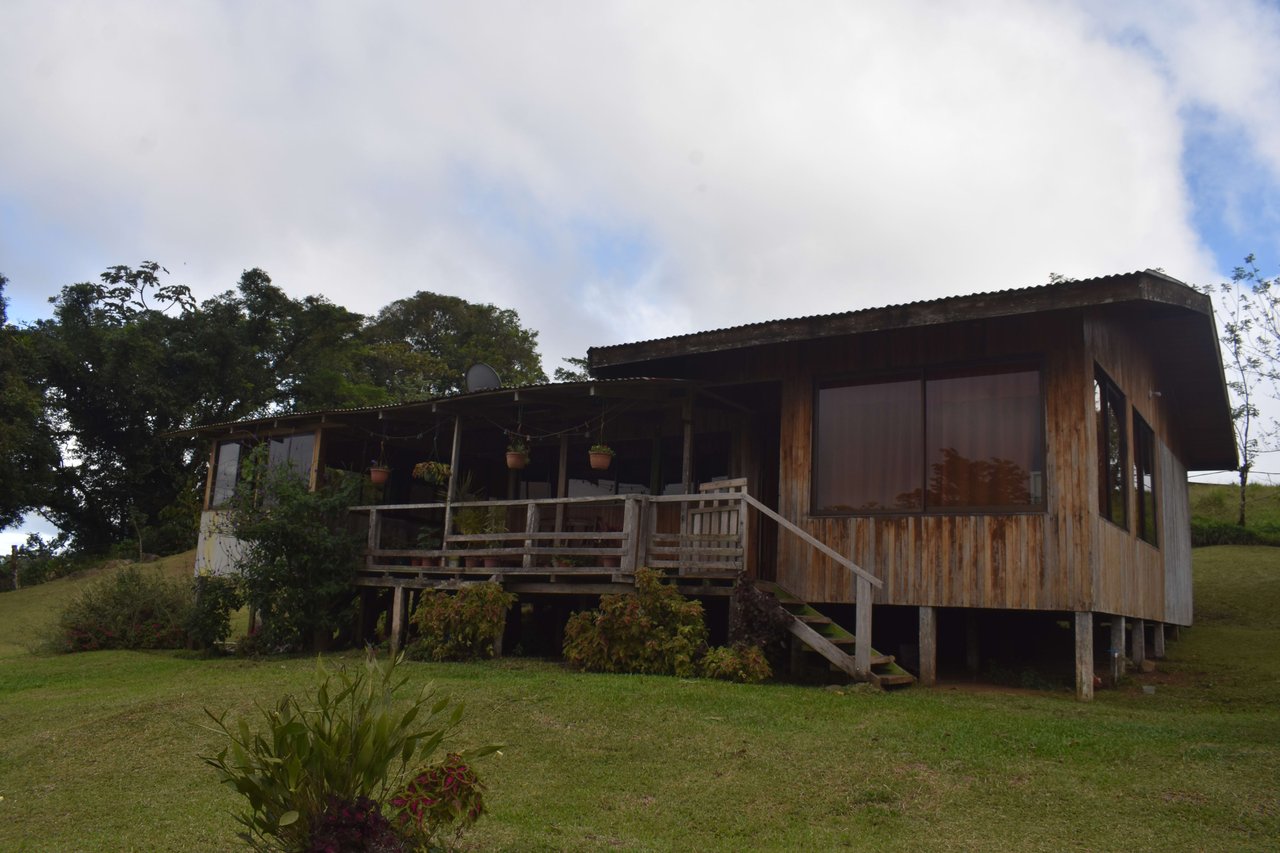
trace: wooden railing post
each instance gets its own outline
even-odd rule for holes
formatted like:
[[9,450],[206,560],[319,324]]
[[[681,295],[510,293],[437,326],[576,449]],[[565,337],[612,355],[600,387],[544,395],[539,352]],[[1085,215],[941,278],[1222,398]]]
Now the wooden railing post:
[[405,588],[397,583],[393,591],[392,612],[390,622],[390,649],[393,659],[401,647],[404,627],[405,609]]
[[368,552],[366,560],[366,565],[372,567],[376,561],[376,557],[375,552],[379,549],[381,517],[377,509],[371,509],[369,512],[369,521],[367,535],[367,548]]
[[871,585],[864,577],[858,576],[856,586],[855,647],[855,668],[859,675],[864,677],[870,673],[871,663],[872,605]]
[[628,575],[634,574],[636,567],[636,558],[640,540],[639,509],[638,499],[633,495],[629,495],[624,498],[623,525],[623,538],[621,543],[623,550],[620,568],[623,575]]
[[[533,534],[538,532],[540,518],[537,504],[531,502],[527,504],[525,533]],[[523,569],[530,569],[533,565],[533,557],[530,551],[534,546],[535,540],[531,538],[524,541],[525,552],[522,560]]]

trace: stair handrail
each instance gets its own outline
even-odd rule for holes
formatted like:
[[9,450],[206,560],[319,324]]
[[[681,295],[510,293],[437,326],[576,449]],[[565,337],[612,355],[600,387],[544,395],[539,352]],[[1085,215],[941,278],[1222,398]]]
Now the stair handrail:
[[863,569],[851,560],[843,556],[833,549],[759,501],[748,492],[743,491],[740,496],[751,506],[784,528],[850,571],[855,575],[878,589],[883,587],[883,581]]

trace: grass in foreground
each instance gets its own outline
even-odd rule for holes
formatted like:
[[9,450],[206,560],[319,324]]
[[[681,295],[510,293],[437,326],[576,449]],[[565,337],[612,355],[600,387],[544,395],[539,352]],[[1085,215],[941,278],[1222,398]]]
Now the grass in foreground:
[[[1196,551],[1198,625],[1170,647],[1170,660],[1144,682],[1157,684],[1156,695],[1143,695],[1138,680],[1087,705],[1060,694],[918,689],[883,695],[772,685],[753,687],[697,680],[573,674],[553,664],[514,660],[471,665],[411,665],[419,676],[468,701],[462,743],[506,742],[507,749],[481,763],[492,811],[469,837],[476,849],[798,849],[847,846],[863,849],[1275,849],[1280,827],[1280,551],[1264,548],[1218,548]],[[0,658],[0,849],[237,850],[229,809],[237,802],[194,757],[217,742],[200,724],[202,706],[245,710],[309,683],[313,660],[203,661],[165,653],[100,652],[60,658],[15,654]],[[18,645],[0,608],[0,650]]]

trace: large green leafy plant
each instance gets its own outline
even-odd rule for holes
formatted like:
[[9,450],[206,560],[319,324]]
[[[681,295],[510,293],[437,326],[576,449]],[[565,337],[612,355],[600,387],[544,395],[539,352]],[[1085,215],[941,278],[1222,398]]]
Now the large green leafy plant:
[[419,638],[407,648],[410,658],[438,661],[493,657],[496,641],[504,627],[507,611],[516,601],[516,595],[504,592],[498,583],[486,582],[461,588],[454,593],[425,590],[413,615],[413,622],[419,632]]
[[325,649],[336,630],[349,622],[349,606],[353,597],[351,584],[363,545],[361,536],[350,528],[348,508],[357,502],[361,479],[332,469],[313,492],[305,479],[289,465],[268,465],[261,446],[250,455],[249,470],[234,495],[227,518],[228,531],[243,545],[237,564],[245,600],[262,617],[259,645],[269,650]]
[[[215,754],[202,756],[223,782],[247,798],[247,807],[235,816],[246,830],[241,836],[256,850],[306,850],[322,839],[337,837],[380,838],[380,849],[417,849],[460,816],[403,812],[404,806],[419,801],[424,779],[434,779],[440,768],[462,766],[471,787],[480,784],[465,762],[495,750],[495,746],[453,754],[436,766],[426,763],[463,718],[463,706],[425,686],[407,701],[397,701],[396,694],[404,690],[408,677],[397,671],[399,658],[382,663],[370,657],[360,666],[330,671],[318,662],[316,686],[301,698],[289,694],[261,712],[263,725],[255,732],[248,721],[206,711],[227,744]],[[469,808],[478,804],[478,790],[466,800]],[[396,838],[388,838],[388,826]]]

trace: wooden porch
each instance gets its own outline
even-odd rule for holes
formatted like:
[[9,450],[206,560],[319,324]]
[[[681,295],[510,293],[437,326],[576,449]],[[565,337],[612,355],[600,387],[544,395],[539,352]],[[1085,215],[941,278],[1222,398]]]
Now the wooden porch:
[[[748,567],[749,531],[768,521],[854,573],[857,591],[855,631],[815,631],[814,626],[833,624],[775,584],[768,585],[791,615],[794,640],[851,677],[886,684],[910,684],[914,678],[871,647],[873,590],[881,581],[761,503],[748,492],[745,479],[704,482],[694,494],[654,495],[640,494],[582,497],[356,506],[351,511],[363,517],[367,533],[365,560],[354,583],[361,588],[393,590],[390,630],[394,646],[403,638],[410,596],[415,589],[452,589],[490,580],[517,594],[601,595],[631,591],[638,568],[656,569],[685,596],[728,596]],[[482,532],[459,532],[459,519],[469,513],[471,521],[482,519]],[[421,541],[440,530],[438,547],[421,547]]]

